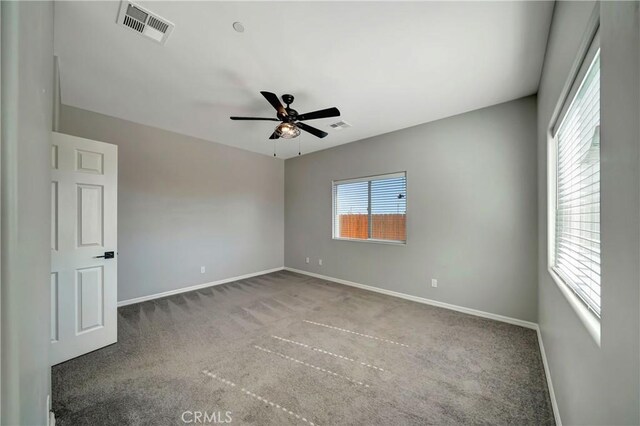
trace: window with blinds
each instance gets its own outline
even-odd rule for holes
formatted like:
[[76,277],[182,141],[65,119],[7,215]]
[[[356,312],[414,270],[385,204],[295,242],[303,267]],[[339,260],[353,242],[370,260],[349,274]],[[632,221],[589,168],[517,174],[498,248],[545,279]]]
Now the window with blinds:
[[554,136],[556,146],[555,205],[555,237],[551,267],[566,285],[570,287],[589,308],[599,317],[601,312],[601,286],[600,201],[600,53],[598,48],[592,57],[588,57],[583,66],[587,71],[579,74],[575,84],[579,85],[562,116]]
[[382,241],[406,243],[406,172],[333,182],[333,238],[372,241]]

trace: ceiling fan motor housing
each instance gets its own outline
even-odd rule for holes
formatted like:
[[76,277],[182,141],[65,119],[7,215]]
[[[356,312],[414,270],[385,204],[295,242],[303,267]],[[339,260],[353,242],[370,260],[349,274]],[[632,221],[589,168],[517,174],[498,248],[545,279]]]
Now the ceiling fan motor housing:
[[285,117],[285,121],[293,122],[294,121],[297,119],[298,113],[296,110],[287,107],[286,109],[288,116],[289,117]]
[[282,97],[283,102],[287,105],[285,109],[287,113],[287,116],[279,116],[280,119],[286,122],[290,122],[291,123],[295,121],[298,115],[297,111],[289,107],[289,105],[293,103],[294,99],[294,96],[290,94],[286,94],[282,95]]

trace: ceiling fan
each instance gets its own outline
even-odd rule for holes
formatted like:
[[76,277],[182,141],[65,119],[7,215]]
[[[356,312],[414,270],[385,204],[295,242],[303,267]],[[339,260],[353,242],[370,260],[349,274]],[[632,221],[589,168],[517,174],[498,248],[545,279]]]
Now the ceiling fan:
[[322,138],[326,137],[328,133],[306,124],[301,121],[340,116],[340,111],[334,107],[302,114],[298,114],[298,112],[290,107],[294,100],[294,96],[289,94],[283,94],[282,99],[287,107],[283,106],[276,94],[262,90],[261,93],[266,99],[277,111],[277,118],[249,117],[230,117],[231,120],[250,120],[279,121],[281,122],[269,138],[274,139],[282,138],[289,139],[294,138],[300,135],[300,130],[303,130],[317,137]]

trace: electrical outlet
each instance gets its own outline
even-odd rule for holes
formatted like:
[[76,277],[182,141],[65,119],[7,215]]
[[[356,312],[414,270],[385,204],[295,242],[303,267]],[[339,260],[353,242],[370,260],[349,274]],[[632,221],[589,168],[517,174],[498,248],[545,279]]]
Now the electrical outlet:
[[323,265],[323,261],[322,259],[318,259],[318,265],[322,266]]
[[205,266],[201,266],[200,271],[201,274],[204,274],[206,270]]
[[308,257],[306,257],[305,261],[308,265],[310,262],[310,258]]
[[432,277],[431,282],[431,286],[435,288],[439,287],[438,286],[438,282],[437,279],[433,279]]

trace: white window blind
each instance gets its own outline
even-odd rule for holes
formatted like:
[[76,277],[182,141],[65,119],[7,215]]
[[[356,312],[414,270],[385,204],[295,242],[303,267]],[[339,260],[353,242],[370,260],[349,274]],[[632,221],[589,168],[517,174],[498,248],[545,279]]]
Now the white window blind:
[[347,239],[402,242],[406,242],[406,175],[404,172],[342,181],[333,181],[333,207],[334,211],[333,230],[333,237],[337,239]]
[[601,284],[600,203],[600,53],[598,49],[590,62],[583,64],[588,68],[581,81],[575,82],[580,84],[557,128],[554,138],[556,143],[556,173],[555,240],[552,269],[599,318],[601,309],[600,294]]

